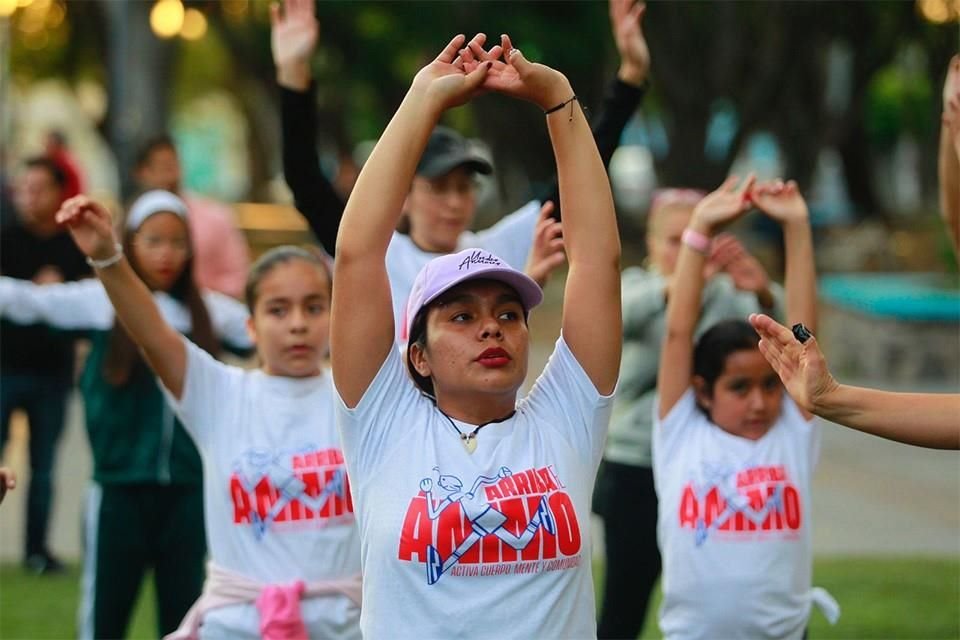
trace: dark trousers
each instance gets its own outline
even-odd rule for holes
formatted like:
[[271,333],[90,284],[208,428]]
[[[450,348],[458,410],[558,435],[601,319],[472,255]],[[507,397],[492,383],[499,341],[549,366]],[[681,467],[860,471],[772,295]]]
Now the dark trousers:
[[190,485],[99,485],[92,489],[87,504],[81,610],[79,616],[80,638],[121,638],[125,636],[144,576],[149,569],[153,570],[155,584],[158,638],[177,629],[188,609],[201,594],[205,571],[206,543],[204,529],[202,487]]
[[71,386],[70,380],[59,376],[3,373],[0,377],[0,452],[9,438],[11,415],[15,409],[25,410],[29,424],[29,455],[30,473],[27,491],[27,502],[25,552],[26,556],[47,552],[47,536],[53,496],[52,476],[57,445],[63,431],[66,402]]
[[652,469],[603,461],[600,469],[594,494],[593,509],[603,520],[606,561],[603,595],[597,633],[600,639],[635,639],[643,628],[651,594],[661,571],[661,559],[656,539],[657,505]]

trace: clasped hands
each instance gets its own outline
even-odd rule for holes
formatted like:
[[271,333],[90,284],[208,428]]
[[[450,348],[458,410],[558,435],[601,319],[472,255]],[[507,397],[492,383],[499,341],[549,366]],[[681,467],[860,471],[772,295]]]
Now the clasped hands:
[[443,110],[464,104],[474,97],[486,92],[493,91],[532,102],[545,111],[574,95],[569,82],[563,74],[543,64],[528,62],[519,49],[514,48],[508,34],[501,35],[501,43],[484,50],[486,36],[480,32],[467,43],[464,35],[456,35],[437,57],[416,74],[410,91],[420,94],[430,103]]

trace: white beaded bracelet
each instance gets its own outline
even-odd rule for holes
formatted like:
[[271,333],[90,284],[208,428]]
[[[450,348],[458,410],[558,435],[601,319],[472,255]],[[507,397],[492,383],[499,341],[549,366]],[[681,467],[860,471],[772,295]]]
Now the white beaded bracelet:
[[115,245],[115,253],[110,257],[100,260],[94,259],[88,256],[86,259],[87,264],[96,269],[104,269],[118,263],[123,257],[123,249],[121,244],[118,241]]

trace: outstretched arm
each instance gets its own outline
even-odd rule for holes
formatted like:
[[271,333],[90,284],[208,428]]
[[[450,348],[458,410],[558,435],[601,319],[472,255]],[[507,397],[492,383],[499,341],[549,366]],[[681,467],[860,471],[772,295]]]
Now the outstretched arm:
[[[642,29],[642,21],[645,11],[645,3],[634,0],[610,0],[609,5],[611,29],[621,62],[616,76],[611,82],[593,124],[593,135],[604,166],[608,167],[611,158],[618,146],[624,129],[644,96],[650,65],[650,54]],[[559,186],[555,182],[541,201],[559,202]],[[556,219],[561,220],[561,209],[557,206],[551,214]]]
[[752,201],[761,211],[781,225],[784,234],[786,263],[785,270],[786,312],[789,324],[802,323],[812,331],[816,331],[817,309],[816,277],[812,238],[807,205],[794,180],[786,183],[776,180],[756,185],[751,194]]
[[418,162],[433,129],[444,110],[464,103],[478,91],[491,63],[484,63],[467,75],[457,51],[464,43],[464,37],[458,34],[436,59],[420,71],[364,166],[346,207],[337,240],[331,326],[331,349],[333,376],[340,396],[349,407],[356,406],[394,345],[394,322],[388,278],[384,260],[393,231],[397,223]]
[[761,337],[760,350],[780,377],[792,398],[806,411],[842,425],[895,441],[924,447],[942,449],[960,449],[960,394],[897,393],[839,384],[830,373],[826,360],[813,336],[801,345],[790,330],[765,315],[750,315],[750,321]]
[[[179,333],[170,327],[162,316],[151,294],[124,257],[119,256],[119,261],[95,270],[115,309],[117,317],[122,323],[133,341],[142,349],[151,367],[164,385],[179,400],[182,394],[186,365],[186,348]],[[119,248],[112,226],[109,212],[101,205],[82,195],[66,200],[56,217],[58,223],[66,225],[80,250],[93,260],[102,261],[115,257]]]
[[701,299],[704,282],[704,264],[708,257],[708,241],[724,226],[742,215],[751,207],[748,195],[754,181],[752,174],[738,190],[736,176],[731,177],[715,191],[708,195],[697,205],[683,238],[669,292],[664,340],[662,344],[657,381],[659,399],[658,416],[663,420],[691,385],[694,333],[701,313]]
[[586,119],[567,78],[549,67],[527,61],[519,50],[514,49],[508,36],[504,35],[502,41],[504,62],[495,61],[484,84],[487,88],[532,102],[548,113],[547,124],[557,163],[560,199],[567,212],[563,222],[564,242],[570,267],[565,288],[562,327],[564,340],[600,394],[613,393],[618,376],[622,341],[619,271],[620,245],[609,182]]
[[283,8],[276,4],[271,6],[271,35],[272,51],[277,71],[277,81],[281,88],[282,161],[285,179],[293,195],[295,204],[323,248],[333,256],[336,237],[344,206],[343,200],[321,170],[319,157],[316,150],[317,124],[310,60],[316,48],[319,28],[314,12],[314,0],[285,0]]
[[943,105],[938,162],[941,213],[956,254],[960,257],[960,55],[955,55],[950,62],[943,90]]

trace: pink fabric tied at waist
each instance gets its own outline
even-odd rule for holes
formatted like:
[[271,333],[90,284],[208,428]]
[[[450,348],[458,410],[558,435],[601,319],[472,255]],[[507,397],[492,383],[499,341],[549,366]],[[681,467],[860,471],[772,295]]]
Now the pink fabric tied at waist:
[[303,581],[299,580],[286,585],[268,585],[262,589],[255,603],[260,615],[260,632],[263,640],[309,640],[306,628],[301,615],[300,599],[305,590],[305,585]]
[[305,583],[299,580],[285,585],[266,585],[210,562],[207,567],[207,577],[201,597],[195,602],[176,631],[165,636],[163,640],[198,640],[200,626],[206,613],[215,608],[232,605],[254,603],[260,614],[260,634],[267,640],[306,640],[309,636],[301,615],[300,600],[305,597],[344,595],[360,607],[361,599],[361,579],[359,574],[328,581]]

